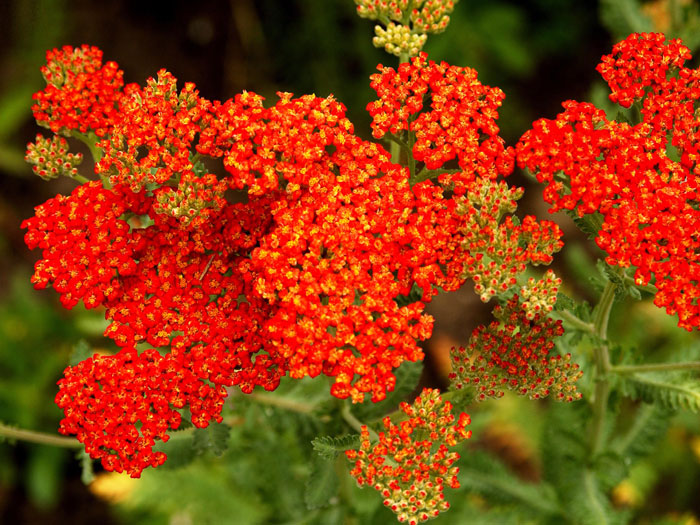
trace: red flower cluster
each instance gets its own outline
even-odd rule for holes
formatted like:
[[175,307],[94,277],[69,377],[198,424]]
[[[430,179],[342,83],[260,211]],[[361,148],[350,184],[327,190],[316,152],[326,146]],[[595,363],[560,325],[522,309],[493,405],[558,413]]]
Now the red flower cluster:
[[175,355],[162,356],[155,350],[147,350],[139,354],[133,349],[124,349],[114,356],[90,358],[67,370],[64,378],[59,381],[60,390],[55,403],[66,412],[59,430],[66,434],[76,434],[79,441],[85,443],[87,453],[93,458],[100,458],[105,468],[110,471],[125,472],[137,478],[145,467],[162,465],[166,458],[165,453],[152,451],[157,440],[168,441],[167,430],[179,428],[181,416],[177,410],[189,404],[194,424],[200,426],[211,419],[221,421],[220,413],[226,393],[222,386],[214,387],[204,382],[180,363]]
[[558,400],[571,401],[582,398],[574,383],[582,376],[579,365],[570,363],[571,356],[549,356],[555,344],[554,339],[564,334],[561,323],[546,316],[556,299],[558,280],[548,271],[544,278],[538,283],[531,282],[524,288],[528,301],[521,302],[517,294],[504,307],[498,306],[494,309],[495,320],[488,326],[480,326],[474,331],[466,348],[452,349],[453,372],[449,377],[457,390],[471,383],[476,387],[479,401],[491,397],[502,397],[506,388],[534,399],[543,398],[554,392]]
[[69,46],[47,52],[47,65],[40,68],[48,87],[34,95],[35,104],[32,109],[37,122],[54,132],[69,133],[73,130],[83,133],[92,132],[101,137],[110,132],[112,126],[119,114],[119,100],[122,96],[123,74],[115,62],[102,63],[102,51],[95,47],[85,45],[75,49]]
[[409,62],[401,64],[397,70],[379,65],[379,73],[371,76],[371,86],[380,98],[366,107],[373,119],[372,125],[374,137],[380,138],[390,133],[399,138],[407,131],[415,133],[415,142],[412,147],[413,157],[423,163],[428,170],[435,170],[456,157],[463,172],[452,176],[442,175],[443,182],[454,182],[456,193],[464,193],[464,184],[471,182],[477,176],[494,180],[499,175],[507,175],[513,170],[514,150],[504,146],[496,121],[504,95],[500,89],[482,85],[478,80],[476,70],[428,61],[426,53],[422,53]]
[[636,266],[636,283],[645,285],[654,277],[657,290],[655,304],[671,314],[678,313],[680,326],[689,330],[700,327],[700,221],[698,190],[700,183],[700,120],[695,109],[700,98],[700,71],[683,67],[683,62],[691,56],[679,40],[667,41],[662,34],[634,34],[614,46],[612,54],[604,57],[598,69],[609,84],[612,92],[610,99],[626,107],[639,102],[642,121],[635,125],[608,120],[603,112],[590,104],[571,101],[564,103],[565,111],[554,120],[540,119],[521,139],[517,147],[518,163],[536,173],[539,181],[547,184],[545,199],[552,204],[552,210],[565,209],[576,210],[579,216],[596,212],[602,215],[603,223],[595,242],[608,253],[607,263],[623,267]]
[[[443,187],[428,180],[410,187],[408,169],[392,163],[384,148],[356,137],[342,105],[333,99],[283,94],[275,105],[266,108],[255,93],[243,93],[224,103],[203,100],[190,83],[178,92],[174,77],[163,71],[144,88],[132,85],[121,90],[121,74],[112,62],[102,67],[97,49],[66,49],[49,53],[52,84],[36,96],[43,106],[39,116],[63,133],[90,131],[101,137],[95,146],[104,153],[95,170],[104,180],[81,185],[69,197],[58,196],[37,207],[35,216],[25,222],[27,245],[43,249],[33,279],[36,287],[54,286],[66,308],[83,301],[87,307],[104,306],[110,324],[105,333],[124,349],[115,356],[94,358],[67,370],[56,399],[66,413],[61,432],[74,433],[105,466],[137,476],[144,467],[162,462],[151,443],[179,424],[172,410],[188,406],[198,428],[219,419],[226,387],[275,389],[284,374],[296,378],[324,374],[335,379],[331,394],[341,398],[382,400],[395,386],[394,367],[423,358],[417,342],[430,336],[433,322],[423,308],[439,288],[453,291],[463,283],[467,253],[461,234],[465,218],[457,213],[458,199],[446,198]],[[429,68],[436,109],[477,142],[474,151],[454,139],[461,162],[491,176],[507,167],[489,168],[486,156],[494,152],[477,138],[487,128],[499,159],[508,157],[483,99],[501,100],[463,71],[433,65]],[[472,112],[474,119],[457,122],[437,93],[448,92],[450,81],[459,85],[460,112]],[[200,158],[223,159],[225,174],[209,173]],[[246,202],[228,202],[224,191],[247,189]],[[133,347],[142,341],[160,349],[137,354]],[[425,145],[439,139],[426,133],[416,129]],[[59,83],[55,70],[67,71]],[[467,173],[462,179],[474,180],[478,174]],[[422,69],[425,58],[412,67]]]
[[454,464],[459,458],[459,453],[448,450],[471,436],[471,431],[465,430],[470,421],[470,416],[462,412],[457,421],[451,413],[453,407],[449,401],[444,401],[437,390],[425,389],[412,405],[402,402],[399,409],[409,418],[395,425],[387,416],[383,421],[385,431],[379,433],[378,442],[371,445],[368,427],[362,426],[360,450],[346,450],[346,457],[355,464],[351,472],[360,486],[367,485],[380,492],[384,498],[384,504],[398,515],[398,521],[413,525],[435,517],[450,507],[443,495],[445,483],[452,488],[459,488],[458,469]]
[[94,181],[77,187],[69,197],[58,195],[36,208],[35,216],[23,222],[22,227],[29,229],[24,239],[29,249],[42,248],[42,258],[36,264],[32,281],[37,289],[42,289],[49,285],[61,294],[61,302],[67,308],[73,308],[81,299],[89,309],[121,296],[122,280],[136,271],[133,253],[137,243],[129,233],[129,223],[119,218],[127,209],[138,206],[138,195],[105,190],[100,182]]

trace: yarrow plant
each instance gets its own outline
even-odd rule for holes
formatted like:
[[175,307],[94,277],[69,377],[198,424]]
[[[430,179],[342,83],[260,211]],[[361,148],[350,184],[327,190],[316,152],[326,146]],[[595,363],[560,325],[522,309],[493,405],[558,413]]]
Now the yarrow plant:
[[[564,102],[565,111],[554,120],[539,119],[514,147],[506,146],[497,123],[504,92],[481,83],[475,70],[432,60],[421,49],[428,35],[446,29],[455,1],[356,1],[358,15],[380,21],[373,44],[400,58],[398,68],[380,65],[369,81],[378,98],[367,105],[374,139],[384,139],[390,147],[360,137],[336,98],[280,92],[271,104],[250,90],[225,101],[210,101],[163,69],[142,86],[124,83],[122,71],[93,46],[49,50],[42,72],[47,87],[34,95],[33,116],[54,135],[28,144],[26,159],[44,180],[66,175],[80,184],[69,194],[48,199],[23,225],[27,247],[42,251],[31,280],[36,288],[53,287],[65,307],[100,308],[109,323],[104,333],[119,349],[112,354],[95,353],[66,368],[55,399],[64,414],[58,431],[75,437],[104,469],[140,478],[144,469],[165,464],[172,434],[190,425],[199,430],[224,424],[227,399],[261,399],[259,390],[275,391],[282,381],[327,376],[338,409],[321,415],[333,434],[313,441],[324,458],[346,457],[345,474],[378,491],[400,522],[421,523],[450,508],[443,488],[459,489],[460,443],[470,437],[468,405],[512,392],[529,398],[584,403],[585,439],[576,468],[596,477],[597,459],[608,452],[611,374],[619,376],[625,396],[698,408],[697,381],[684,398],[656,392],[644,380],[656,366],[611,362],[607,325],[614,298],[652,290],[656,304],[679,316],[679,326],[691,330],[699,326],[696,232],[699,202],[696,188],[698,71],[682,67],[690,55],[686,47],[659,34],[635,34],[615,46],[598,68],[612,90],[611,100],[626,108],[639,105],[640,122],[615,121],[589,103]],[[547,185],[543,196],[555,211],[568,209],[607,254],[600,300],[594,310],[562,294],[563,282],[549,269],[538,279],[532,272],[564,247],[557,223],[515,213],[524,191],[505,182],[517,163]],[[451,349],[450,392],[427,388],[409,404],[405,370],[425,357],[421,343],[431,338],[433,318],[424,310],[436,293],[460,289],[469,279],[481,301],[494,303],[492,323],[476,328],[466,345]],[[614,515],[597,484],[575,510],[575,522],[590,523],[592,508]],[[77,173],[82,155],[69,152],[68,138],[86,143],[95,161],[94,177]],[[569,514],[569,496],[563,484],[557,498],[539,509],[551,519]],[[670,371],[698,368],[695,362],[662,365]],[[584,372],[592,374],[591,387],[577,388]]]

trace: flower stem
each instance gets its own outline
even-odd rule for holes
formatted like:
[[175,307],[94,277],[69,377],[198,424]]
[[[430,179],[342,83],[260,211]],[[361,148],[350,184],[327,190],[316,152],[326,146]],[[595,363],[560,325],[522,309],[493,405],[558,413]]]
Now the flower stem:
[[584,321],[577,316],[567,310],[562,310],[555,313],[564,319],[563,320],[573,327],[584,332],[595,334],[595,328],[594,324]]
[[67,448],[79,448],[83,445],[74,438],[68,437],[64,437],[46,433],[15,428],[4,424],[0,423],[0,436],[12,440],[20,440],[35,443]]
[[371,442],[378,441],[379,438],[377,433],[373,429],[359,421],[352,413],[350,409],[350,405],[344,403],[341,409],[341,415],[346,422],[350,426],[359,433],[361,432],[363,426],[367,426],[369,433]]
[[274,406],[297,413],[310,414],[314,409],[313,405],[296,401],[282,397],[274,395],[252,393],[247,395],[247,397],[258,403]]
[[77,174],[70,177],[81,184],[86,184],[84,183],[90,182],[90,179],[78,174]]
[[611,367],[607,342],[607,331],[609,318],[615,295],[615,284],[609,281],[602,293],[594,319],[594,334],[600,339],[594,351],[595,369],[595,386],[593,400],[593,417],[590,434],[590,456],[594,456],[601,451],[603,444],[605,422],[610,386],[608,377]]
[[610,368],[610,372],[618,374],[629,374],[649,372],[666,371],[700,370],[700,361],[694,361],[690,362],[662,363],[652,363],[636,365],[625,365],[613,366]]
[[102,150],[96,146],[97,138],[93,133],[85,134],[74,130],[71,132],[71,136],[79,140],[85,144],[89,149],[95,163],[97,163],[102,157]]

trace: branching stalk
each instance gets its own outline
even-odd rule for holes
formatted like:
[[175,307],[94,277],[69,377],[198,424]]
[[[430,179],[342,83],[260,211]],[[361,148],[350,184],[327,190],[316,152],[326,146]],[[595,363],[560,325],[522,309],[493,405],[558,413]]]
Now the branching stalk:
[[350,404],[344,403],[341,409],[341,415],[346,422],[355,430],[360,434],[363,426],[367,426],[369,433],[371,441],[375,442],[379,440],[378,434],[371,428],[367,425],[365,425],[355,417],[352,413],[350,409]]
[[599,341],[594,351],[595,367],[595,386],[593,402],[593,418],[590,436],[590,453],[592,457],[601,451],[603,444],[605,420],[610,386],[608,377],[611,367],[607,342],[607,331],[609,318],[615,295],[615,285],[609,281],[602,293],[594,319],[594,334],[598,337]]
[[610,372],[623,375],[626,374],[631,374],[649,372],[679,371],[692,370],[700,370],[700,361],[694,361],[690,362],[662,363],[652,363],[636,365],[625,365],[613,366],[610,368]]
[[596,329],[593,323],[587,322],[581,319],[577,316],[567,310],[563,310],[555,312],[558,315],[570,325],[575,328],[582,331],[590,334],[594,334]]

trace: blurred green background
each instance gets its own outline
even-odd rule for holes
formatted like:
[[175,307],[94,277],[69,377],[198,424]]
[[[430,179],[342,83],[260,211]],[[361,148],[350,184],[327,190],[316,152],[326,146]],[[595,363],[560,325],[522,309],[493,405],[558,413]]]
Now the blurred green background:
[[[41,182],[23,162],[25,146],[39,130],[31,118],[31,94],[44,86],[39,71],[46,49],[65,45],[96,44],[125,71],[125,81],[141,83],[164,67],[182,82],[193,81],[206,98],[224,100],[247,88],[273,100],[277,90],[335,96],[344,103],[359,135],[370,138],[369,119],[364,108],[373,97],[367,80],[378,64],[395,65],[396,59],[372,47],[373,24],[356,16],[353,0],[242,0],[164,1],[11,0],[0,3],[0,294],[0,421],[31,429],[54,433],[61,415],[53,403],[56,385],[74,344],[83,337],[96,347],[107,344],[100,336],[105,324],[99,312],[64,311],[52,291],[34,291],[28,279],[37,256],[24,246],[20,224],[37,205],[58,192],[71,191],[72,181]],[[499,86],[507,93],[500,120],[503,136],[511,145],[539,117],[554,118],[564,99],[595,99],[603,104],[605,95],[594,68],[616,39],[632,31],[659,29],[688,38],[687,44],[695,49],[700,34],[694,2],[659,2],[568,0],[490,1],[460,0],[445,34],[429,38],[426,49],[432,59],[477,68],[482,83]],[[183,476],[166,472],[159,479],[161,492],[146,484],[137,498],[130,483],[111,481],[90,491],[80,482],[80,469],[71,451],[21,443],[0,443],[0,523],[188,523],[192,518],[177,512]],[[670,437],[663,457],[636,475],[650,487],[660,479],[671,478],[668,498],[657,494],[656,501],[665,501],[658,515],[677,508],[682,516],[700,515],[699,476],[700,441],[697,416],[685,415],[686,421]],[[242,511],[241,523],[275,523],[263,488],[240,491],[245,482],[240,466],[232,476],[222,461],[191,467],[185,476],[199,483],[187,501],[227,516]],[[487,445],[509,461],[520,476],[537,478],[537,466],[530,451],[536,438],[522,440],[520,428],[538,411],[513,401],[493,416]],[[435,300],[436,334],[448,341],[464,342],[472,327],[488,310],[476,314],[477,304],[470,290]],[[587,258],[595,255],[587,248],[576,248],[575,235],[569,227],[566,240],[572,242],[571,255],[558,258],[564,273],[585,275]],[[274,448],[276,443],[287,443],[284,429],[271,425],[269,443],[247,443],[246,427],[236,430],[236,454]],[[538,190],[528,192],[521,211],[546,215]],[[438,383],[445,378],[438,348],[428,365],[434,375],[428,382]],[[620,505],[641,505],[639,490],[620,488]],[[303,506],[291,492],[276,505]],[[619,323],[628,334],[642,333],[640,326],[630,326]],[[520,173],[513,180],[523,186],[531,183]],[[109,502],[126,498],[131,504],[117,507]],[[584,297],[591,292],[583,285],[577,292]],[[499,421],[510,420],[505,431]]]

